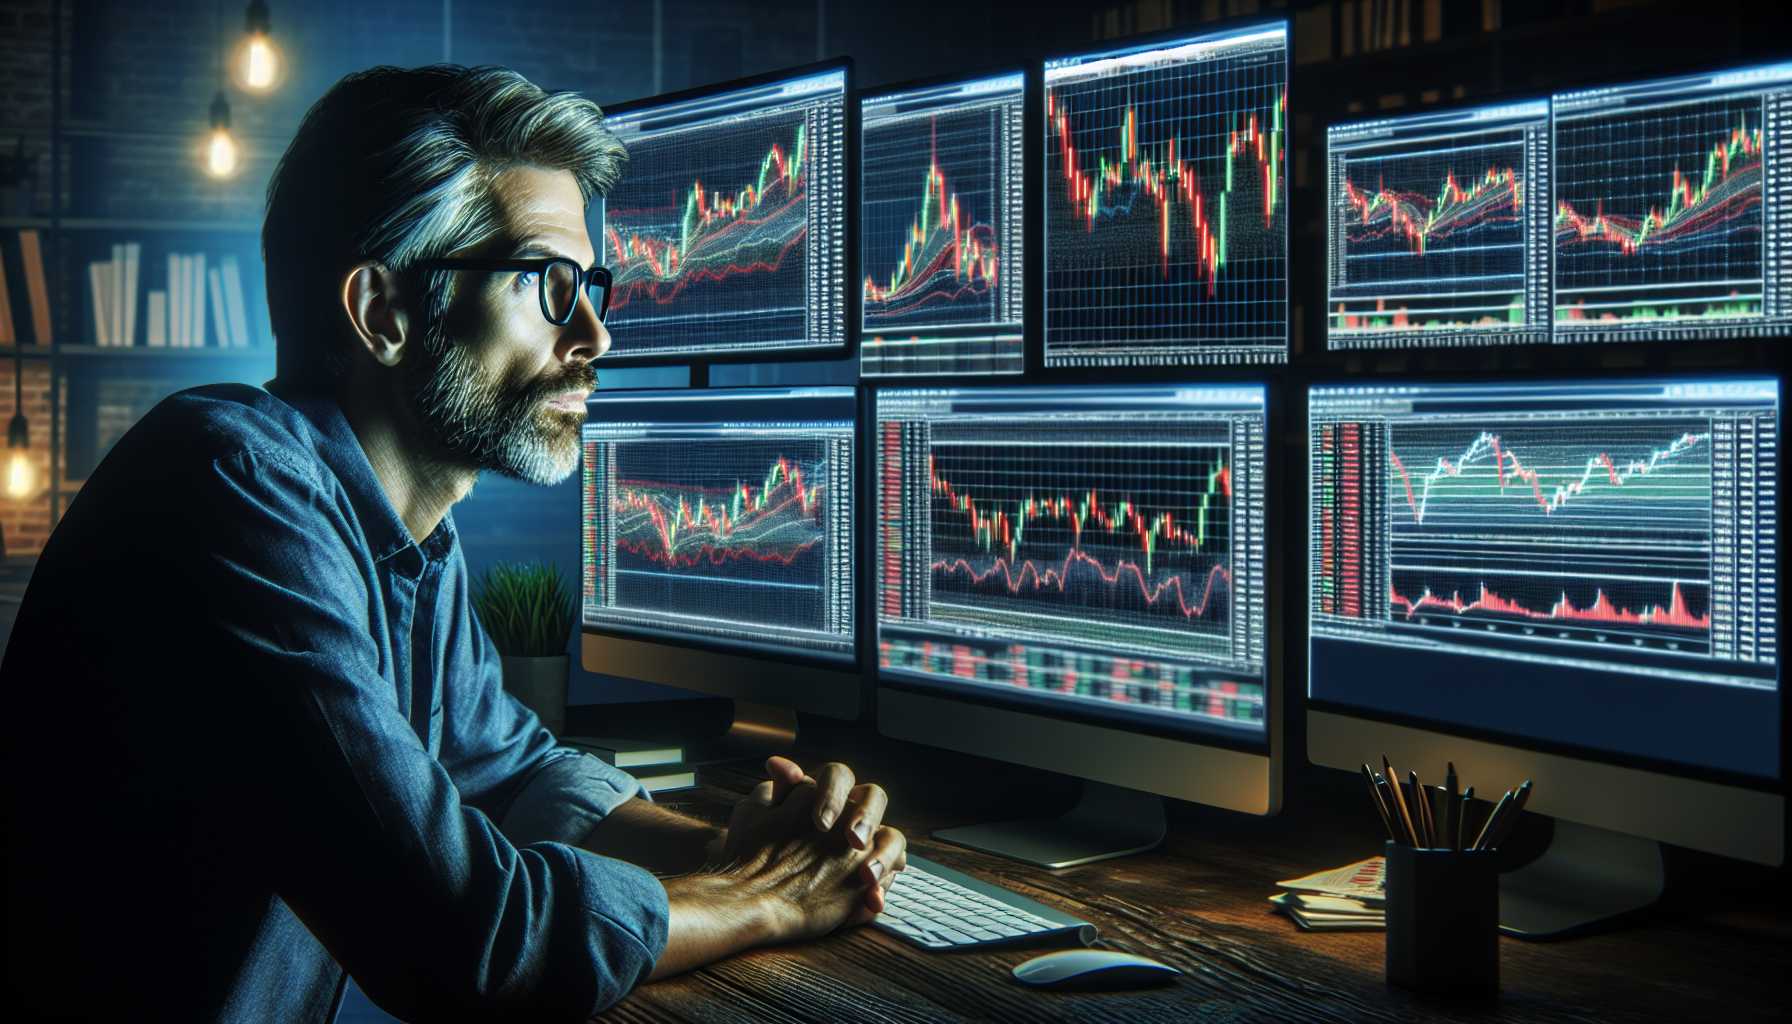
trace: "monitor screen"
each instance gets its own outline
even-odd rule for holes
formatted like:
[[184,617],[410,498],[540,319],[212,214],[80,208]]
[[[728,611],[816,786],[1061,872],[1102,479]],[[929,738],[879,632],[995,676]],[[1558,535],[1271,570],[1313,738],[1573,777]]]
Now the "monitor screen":
[[1778,632],[1778,383],[1771,380],[1317,386],[1310,391],[1309,696],[1316,701],[1549,747],[1768,778],[1779,775]]
[[1559,341],[1709,340],[1785,336],[1792,327],[1792,171],[1783,141],[1792,130],[1792,62],[1779,65],[1567,93],[1553,97],[1555,338]]
[[1021,373],[1024,369],[1023,179],[1024,75],[1018,73],[879,95],[862,100],[861,215],[863,283],[860,367],[863,376],[919,374],[985,375]]
[[1046,247],[1044,357],[1048,368],[1285,362],[1288,342],[1288,277],[1286,200],[1287,52],[1286,23],[1048,61],[1045,65],[1045,171],[1042,182]]
[[1516,343],[1547,343],[1550,339],[1549,276],[1548,101],[1540,101],[1331,126],[1327,136],[1327,339],[1329,348],[1437,347]]
[[630,151],[625,175],[601,204],[603,257],[615,281],[607,323],[615,342],[606,359],[748,357],[787,350],[842,348],[846,342],[846,70],[835,69],[782,81],[708,93],[681,101],[622,106],[606,122]]
[[588,404],[589,418],[583,429],[582,622],[605,632],[705,642],[712,645],[851,660],[854,654],[853,453],[858,398],[851,387],[597,393]]
[[1248,742],[1265,741],[1265,392],[1261,386],[1142,386],[881,390],[876,401],[878,659],[885,677],[1017,700],[1079,713],[1192,727]]

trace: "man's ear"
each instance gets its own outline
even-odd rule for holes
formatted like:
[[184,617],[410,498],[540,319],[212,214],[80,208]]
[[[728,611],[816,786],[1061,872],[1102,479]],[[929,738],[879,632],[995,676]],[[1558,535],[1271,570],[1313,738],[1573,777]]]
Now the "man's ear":
[[344,280],[341,297],[344,308],[361,346],[378,364],[389,367],[398,365],[404,356],[409,330],[407,299],[400,276],[382,264],[374,261],[365,261],[352,268]]

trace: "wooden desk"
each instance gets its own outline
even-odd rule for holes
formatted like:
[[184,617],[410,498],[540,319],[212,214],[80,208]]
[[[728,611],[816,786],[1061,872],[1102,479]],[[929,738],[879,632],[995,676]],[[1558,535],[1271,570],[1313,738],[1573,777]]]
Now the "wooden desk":
[[[1010,978],[1008,969],[1044,948],[928,953],[867,926],[806,945],[760,950],[639,989],[603,1018],[618,1021],[1183,1021],[1628,1021],[1777,1020],[1792,948],[1782,874],[1720,861],[1726,878],[1755,896],[1750,907],[1695,914],[1665,910],[1639,926],[1554,944],[1501,939],[1502,996],[1494,1005],[1461,1005],[1388,987],[1383,978],[1384,932],[1306,933],[1266,903],[1275,881],[1371,855],[1379,846],[1366,795],[1346,774],[1307,770],[1288,811],[1270,820],[1174,804],[1170,839],[1157,851],[1071,869],[1046,871],[925,838],[935,827],[1059,809],[1070,803],[1074,784],[1059,777],[880,738],[863,729],[814,730],[808,723],[796,755],[809,765],[840,759],[891,793],[889,823],[903,828],[916,852],[1080,916],[1099,926],[1104,945],[1147,955],[1185,971],[1172,987],[1108,993],[1057,993],[1024,988]],[[661,801],[720,823],[733,798],[762,777],[753,763],[703,769],[700,788]]]

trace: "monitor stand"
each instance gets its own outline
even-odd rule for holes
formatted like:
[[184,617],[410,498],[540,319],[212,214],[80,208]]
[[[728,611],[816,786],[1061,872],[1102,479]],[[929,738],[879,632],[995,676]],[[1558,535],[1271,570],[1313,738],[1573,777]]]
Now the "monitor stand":
[[1161,843],[1167,830],[1163,800],[1157,795],[1085,780],[1077,805],[1058,818],[1013,820],[933,831],[933,838],[1051,869],[1068,867],[1145,851]]
[[773,754],[790,755],[798,732],[798,719],[795,711],[788,708],[753,703],[736,699],[733,703],[733,716],[726,730],[722,734],[690,740],[686,744],[686,762],[691,763],[712,763],[753,758],[761,760]]
[[1663,892],[1665,877],[1660,843],[1652,840],[1557,819],[1552,840],[1541,858],[1500,877],[1500,920],[1503,933],[1526,939],[1559,938],[1655,903]]

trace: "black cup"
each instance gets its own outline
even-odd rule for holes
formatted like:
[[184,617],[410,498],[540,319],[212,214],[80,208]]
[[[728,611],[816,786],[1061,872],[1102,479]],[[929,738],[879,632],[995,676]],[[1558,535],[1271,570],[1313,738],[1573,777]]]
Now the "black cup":
[[1498,880],[1494,853],[1415,848],[1389,841],[1385,845],[1386,976],[1389,983],[1416,991],[1489,996],[1497,993],[1499,982],[1498,933]]

